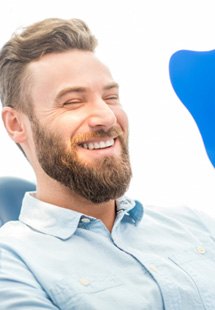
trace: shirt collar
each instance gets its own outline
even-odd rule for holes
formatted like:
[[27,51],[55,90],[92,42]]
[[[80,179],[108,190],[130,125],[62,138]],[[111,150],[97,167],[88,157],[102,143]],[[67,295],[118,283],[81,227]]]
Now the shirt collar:
[[123,217],[125,215],[126,215],[133,220],[133,222],[137,225],[141,220],[143,216],[144,210],[142,204],[138,201],[132,200],[125,196],[123,196],[116,201],[117,211],[118,212],[122,212]]
[[[19,219],[22,222],[36,230],[42,233],[50,235],[57,237],[61,239],[67,239],[72,236],[75,232],[77,228],[82,217],[90,217],[76,211],[64,208],[51,204],[41,201],[34,197],[34,193],[27,192],[24,197],[20,214]],[[116,201],[117,211],[122,213],[121,219],[125,215],[126,215],[131,217],[135,223],[138,223],[141,219],[143,215],[143,208],[140,203],[123,196]]]

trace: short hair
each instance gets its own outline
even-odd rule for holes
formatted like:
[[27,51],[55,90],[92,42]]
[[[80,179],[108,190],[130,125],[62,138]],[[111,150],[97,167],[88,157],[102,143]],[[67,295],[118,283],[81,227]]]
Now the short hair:
[[7,43],[2,48],[0,52],[0,97],[3,106],[11,106],[27,114],[28,114],[32,108],[30,102],[28,102],[29,96],[27,89],[27,79],[26,68],[29,63],[40,58],[44,55],[50,53],[59,53],[70,50],[75,49],[90,51],[94,52],[97,42],[96,38],[92,34],[87,25],[81,19],[70,19],[68,20],[56,18],[49,18],[33,24],[23,29],[21,33],[15,33]]

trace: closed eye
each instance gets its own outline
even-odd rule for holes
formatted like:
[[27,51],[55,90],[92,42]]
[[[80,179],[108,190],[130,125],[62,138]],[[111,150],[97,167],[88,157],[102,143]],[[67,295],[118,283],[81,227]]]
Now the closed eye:
[[117,95],[113,95],[105,97],[104,101],[105,100],[108,104],[119,104],[119,96]]
[[64,106],[67,105],[80,104],[81,102],[81,100],[79,99],[71,99],[73,100],[69,100],[63,103],[65,104],[63,104]]

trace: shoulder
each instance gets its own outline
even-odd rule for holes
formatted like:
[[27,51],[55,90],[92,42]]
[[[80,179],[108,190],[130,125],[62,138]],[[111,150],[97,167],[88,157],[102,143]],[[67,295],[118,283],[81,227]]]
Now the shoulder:
[[25,225],[19,221],[18,220],[16,221],[10,221],[5,223],[5,224],[0,227],[0,238],[7,237],[5,236],[12,235],[16,235],[20,233],[25,227]]
[[171,206],[173,207],[153,206],[149,205],[144,207],[145,219],[147,221],[151,221],[156,222],[156,225],[167,226],[175,228],[181,228],[185,229],[189,231],[193,231],[193,233],[202,231],[209,234],[215,236],[215,217],[212,216],[197,209],[195,209],[185,206]]
[[186,219],[191,218],[189,219],[193,219],[193,216],[197,216],[195,215],[195,211],[187,206],[182,205],[178,206],[179,205],[173,206],[163,206],[149,205],[145,205],[144,207],[145,215],[150,217],[154,217],[158,219],[163,218],[181,219],[185,218]]
[[0,227],[0,250],[6,246],[8,248],[12,247],[15,248],[22,246],[25,244],[26,240],[30,239],[32,233],[28,226],[19,221],[11,221],[4,224],[4,225]]

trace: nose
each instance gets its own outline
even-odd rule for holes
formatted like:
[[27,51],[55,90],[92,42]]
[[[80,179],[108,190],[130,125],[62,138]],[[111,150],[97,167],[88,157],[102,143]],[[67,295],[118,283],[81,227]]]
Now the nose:
[[97,101],[90,105],[90,114],[88,118],[88,125],[91,129],[95,130],[102,129],[107,130],[116,125],[117,121],[117,118],[113,110],[105,101],[101,100]]

